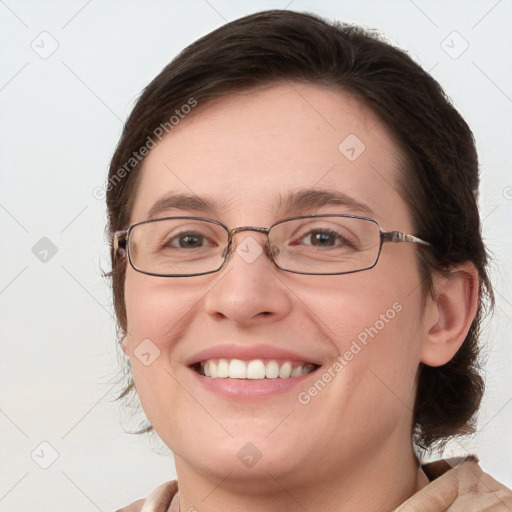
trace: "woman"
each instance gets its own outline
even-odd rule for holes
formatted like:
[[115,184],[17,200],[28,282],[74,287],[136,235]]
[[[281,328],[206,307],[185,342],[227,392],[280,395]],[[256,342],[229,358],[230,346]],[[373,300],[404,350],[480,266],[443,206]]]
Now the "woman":
[[512,506],[510,491],[482,472],[473,458],[421,467],[415,451],[436,447],[451,437],[471,432],[484,387],[478,371],[478,332],[485,299],[493,303],[477,207],[478,165],[471,131],[443,94],[438,84],[405,54],[357,27],[333,25],[308,14],[269,10],[228,23],[185,49],[144,91],[127,122],[111,164],[107,192],[112,250],[114,299],[125,353],[130,358],[133,380],[122,395],[137,392],[150,425],[174,453],[178,481],[162,485],[149,497],[121,510],[241,511],[284,510],[366,511],[509,510]]

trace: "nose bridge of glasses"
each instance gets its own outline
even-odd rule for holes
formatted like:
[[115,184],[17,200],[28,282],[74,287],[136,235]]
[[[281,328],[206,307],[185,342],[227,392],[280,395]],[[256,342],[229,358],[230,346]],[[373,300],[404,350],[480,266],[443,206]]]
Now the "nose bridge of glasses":
[[229,231],[229,238],[231,242],[231,247],[233,250],[235,243],[234,245],[233,239],[234,235],[244,232],[251,231],[256,233],[260,233],[265,235],[265,240],[263,245],[263,249],[265,253],[270,256],[268,253],[268,235],[270,228],[261,227],[255,226],[243,226],[234,228]]
[[254,226],[241,226],[243,227],[239,227],[231,229],[229,233],[231,237],[232,236],[238,233],[246,231],[252,231],[267,234],[268,236],[269,228],[260,227]]

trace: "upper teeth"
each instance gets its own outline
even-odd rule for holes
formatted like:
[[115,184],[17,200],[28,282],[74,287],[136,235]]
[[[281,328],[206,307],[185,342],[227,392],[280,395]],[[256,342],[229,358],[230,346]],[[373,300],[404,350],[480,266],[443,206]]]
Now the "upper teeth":
[[316,367],[312,364],[285,362],[280,363],[275,360],[270,360],[265,363],[262,359],[257,359],[249,361],[244,361],[237,359],[214,359],[201,362],[202,373],[207,377],[218,378],[254,379],[254,380],[267,378],[268,379],[298,377],[310,373]]

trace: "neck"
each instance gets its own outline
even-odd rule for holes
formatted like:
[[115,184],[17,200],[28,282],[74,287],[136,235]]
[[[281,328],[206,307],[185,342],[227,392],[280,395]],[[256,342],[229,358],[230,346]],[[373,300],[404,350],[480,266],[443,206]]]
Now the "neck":
[[199,474],[176,456],[176,465],[180,490],[179,497],[181,512],[192,510],[215,512],[230,510],[249,512],[276,512],[284,510],[291,512],[304,512],[304,510],[321,510],[325,512],[352,512],[364,510],[368,512],[377,512],[393,510],[408,498],[428,483],[419,468],[411,446],[391,453],[386,450],[364,454],[356,462],[344,467],[340,465],[328,469],[319,467],[307,468],[302,476],[295,471],[293,480],[288,476],[274,476],[271,470],[265,471],[258,475],[253,474],[249,481],[241,477],[235,477],[233,472],[223,476]]

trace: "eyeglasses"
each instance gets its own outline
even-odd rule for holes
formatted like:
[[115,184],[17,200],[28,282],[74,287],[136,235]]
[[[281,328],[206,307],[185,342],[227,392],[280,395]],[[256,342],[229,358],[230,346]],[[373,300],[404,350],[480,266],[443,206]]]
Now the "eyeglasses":
[[196,276],[217,272],[225,266],[234,249],[234,235],[244,231],[249,231],[267,234],[266,246],[262,246],[253,239],[251,245],[245,244],[246,251],[239,247],[237,251],[243,258],[247,252],[246,262],[252,261],[263,252],[283,271],[311,275],[333,275],[353,273],[370,269],[377,264],[384,242],[402,243],[407,242],[430,246],[428,242],[414,236],[397,231],[383,232],[376,220],[370,218],[344,214],[327,214],[294,217],[281,220],[267,228],[251,226],[239,227],[231,229],[216,220],[198,217],[171,217],[151,219],[133,224],[125,230],[115,232],[113,242],[115,254],[121,249],[126,251],[131,265],[135,270],[144,274],[163,277],[175,277]]

